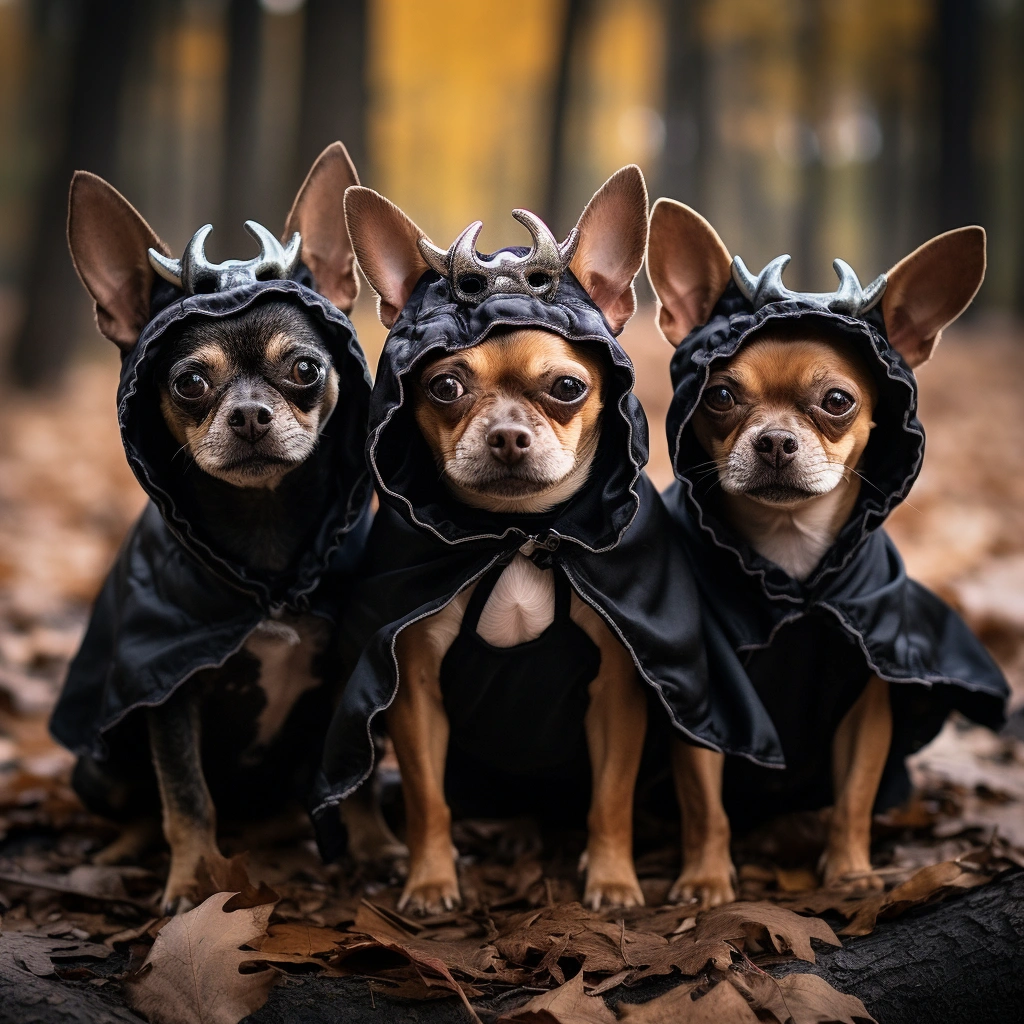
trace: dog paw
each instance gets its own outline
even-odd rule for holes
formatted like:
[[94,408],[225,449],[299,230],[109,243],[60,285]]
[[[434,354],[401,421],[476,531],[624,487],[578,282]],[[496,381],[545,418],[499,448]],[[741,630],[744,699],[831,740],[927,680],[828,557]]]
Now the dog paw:
[[195,878],[189,878],[185,880],[176,880],[170,877],[160,900],[160,912],[162,916],[170,917],[185,913],[196,906]]
[[589,909],[595,911],[605,908],[627,908],[645,905],[644,896],[636,879],[615,881],[611,880],[593,880],[588,876],[583,898],[583,905]]
[[409,911],[420,916],[429,916],[441,914],[461,907],[462,902],[457,879],[446,879],[407,884],[397,905],[398,912]]
[[852,856],[846,851],[832,853],[826,851],[819,866],[823,888],[855,895],[879,891],[884,888],[884,880],[874,872],[868,858]]
[[735,901],[736,895],[734,880],[734,874],[731,863],[727,868],[722,867],[711,870],[700,868],[684,869],[670,890],[667,898],[669,903],[686,904],[693,904],[696,909],[703,910]]

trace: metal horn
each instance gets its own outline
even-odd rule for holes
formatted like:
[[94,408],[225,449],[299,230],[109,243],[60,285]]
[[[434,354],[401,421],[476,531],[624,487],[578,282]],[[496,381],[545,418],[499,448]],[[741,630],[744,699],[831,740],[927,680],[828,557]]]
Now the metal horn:
[[799,301],[817,306],[832,312],[854,317],[863,316],[878,303],[885,291],[887,280],[885,274],[880,275],[865,288],[861,286],[858,276],[849,264],[838,258],[832,264],[839,280],[839,288],[833,293],[796,292],[787,288],[782,281],[782,274],[792,258],[788,255],[782,255],[769,262],[756,277],[752,275],[739,256],[734,257],[732,264],[732,277],[738,289],[756,310],[770,303],[780,301]]
[[250,260],[228,260],[218,264],[210,263],[205,254],[205,241],[213,229],[211,224],[204,225],[191,238],[180,260],[173,260],[151,248],[147,251],[150,263],[160,276],[188,294],[221,291],[270,279],[285,279],[290,277],[298,264],[301,254],[301,235],[296,231],[285,246],[263,225],[251,220],[244,223],[246,230],[260,245],[260,255]]
[[571,261],[579,241],[579,233],[575,228],[561,244],[542,220],[530,211],[517,209],[511,215],[530,231],[532,242],[531,250],[523,256],[505,249],[500,250],[485,260],[475,248],[484,223],[475,220],[462,231],[446,252],[424,237],[418,239],[417,244],[420,252],[430,268],[448,281],[457,300],[469,304],[476,304],[493,294],[527,294],[551,300],[557,290],[561,277]]

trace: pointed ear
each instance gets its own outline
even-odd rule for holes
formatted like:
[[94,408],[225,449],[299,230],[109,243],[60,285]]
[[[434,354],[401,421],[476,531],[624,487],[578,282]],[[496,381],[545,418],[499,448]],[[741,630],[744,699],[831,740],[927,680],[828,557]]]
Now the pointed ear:
[[910,367],[916,367],[930,358],[944,328],[958,318],[971,302],[983,281],[986,268],[986,232],[981,226],[968,226],[943,233],[933,238],[905,257],[887,273],[887,286],[881,302],[881,308],[890,344],[902,355]]
[[654,205],[651,216],[647,258],[647,273],[658,300],[658,325],[666,340],[677,346],[695,326],[706,323],[712,310],[730,282],[731,257],[720,237],[706,220],[690,207],[671,199],[661,198]]
[[126,351],[132,348],[149,319],[151,291],[155,277],[146,252],[150,246],[169,256],[169,250],[141,216],[121,194],[103,179],[88,172],[78,171],[73,175],[69,196],[68,241],[73,263],[82,283],[95,301],[96,319],[99,331]]
[[611,176],[592,198],[577,223],[580,239],[569,267],[604,315],[617,335],[635,311],[636,300],[633,282],[642,264],[647,236],[647,190],[642,173],[637,165],[627,165]]
[[301,258],[313,275],[317,290],[346,314],[350,311],[357,297],[359,285],[355,270],[354,257],[344,216],[344,193],[347,188],[359,182],[356,170],[343,144],[335,141],[323,151],[314,163],[298,193],[286,221],[282,241],[286,242],[296,230],[302,235]]
[[378,314],[384,326],[390,328],[407,302],[422,274],[429,269],[418,248],[418,239],[426,236],[397,206],[371,189],[358,186],[347,189],[344,200],[346,221],[358,263],[367,280],[379,296]]

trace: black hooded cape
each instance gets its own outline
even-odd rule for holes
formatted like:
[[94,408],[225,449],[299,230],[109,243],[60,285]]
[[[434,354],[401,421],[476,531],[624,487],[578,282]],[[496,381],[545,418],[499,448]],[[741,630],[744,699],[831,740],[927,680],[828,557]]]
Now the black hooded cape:
[[[117,400],[119,429],[129,463],[150,501],[126,539],[96,602],[82,645],[74,658],[49,726],[55,738],[85,761],[103,762],[114,778],[151,777],[145,723],[136,710],[161,704],[185,681],[198,672],[223,666],[261,621],[280,613],[312,613],[334,621],[339,590],[361,554],[370,525],[371,487],[363,456],[371,379],[349,318],[314,290],[307,270],[300,265],[296,280],[270,280],[218,293],[187,295],[159,279],[153,289],[153,316],[133,348],[123,357]],[[251,573],[216,550],[193,522],[182,492],[183,461],[162,417],[156,374],[162,340],[195,318],[225,318],[267,301],[286,301],[302,307],[314,320],[340,379],[340,398],[321,435],[333,437],[334,493],[315,537],[287,572],[273,575]],[[309,728],[321,734],[331,706],[317,707],[322,695],[310,690],[300,699],[288,723],[291,754],[318,763],[319,746]],[[284,772],[279,762],[242,794],[237,778],[219,798],[267,809],[280,799],[308,794],[288,792],[290,780],[311,772],[291,763]],[[75,785],[84,801],[100,813],[114,814],[103,787],[78,771]]]
[[[895,724],[890,756],[876,806],[880,809],[903,800],[910,790],[903,759],[935,737],[952,708],[993,729],[1001,725],[1008,688],[999,668],[959,616],[934,594],[907,577],[900,555],[881,526],[893,508],[905,498],[920,471],[924,450],[924,431],[917,417],[917,380],[903,359],[890,345],[878,310],[856,319],[828,312],[803,300],[774,301],[755,312],[731,283],[706,324],[693,330],[678,347],[671,364],[674,397],[667,418],[668,439],[677,481],[663,495],[690,555],[708,617],[742,661],[779,734],[788,767],[782,772],[765,772],[752,765],[729,761],[726,772],[726,807],[738,828],[779,812],[815,809],[832,803],[830,743],[838,723],[863,690],[872,673],[895,685],[889,688]],[[815,570],[801,583],[758,553],[719,517],[715,500],[716,476],[706,472],[708,458],[689,424],[715,363],[727,360],[761,326],[795,319],[820,320],[851,342],[873,374],[878,390],[873,429],[860,468],[864,479],[853,513]]]
[[[634,368],[598,308],[568,270],[551,301],[519,294],[494,294],[473,307],[455,302],[446,281],[433,272],[425,273],[387,338],[372,394],[367,454],[381,501],[345,627],[355,630],[365,649],[345,689],[326,740],[315,816],[325,857],[338,853],[337,816],[326,812],[366,780],[372,769],[371,723],[392,702],[398,686],[395,640],[404,627],[438,611],[497,562],[510,559],[527,541],[534,541],[533,561],[562,570],[578,595],[595,609],[626,646],[665,719],[691,742],[745,756],[765,765],[781,763],[777,739],[741,671],[722,671],[716,689],[710,691],[697,595],[685,553],[674,537],[663,503],[642,469],[648,458],[647,422],[633,390]],[[498,326],[543,328],[598,351],[606,362],[602,437],[588,481],[571,499],[542,516],[499,515],[457,503],[439,478],[435,461],[414,420],[408,384],[424,361],[477,345]],[[522,721],[506,726],[524,729],[545,707],[522,707]]]

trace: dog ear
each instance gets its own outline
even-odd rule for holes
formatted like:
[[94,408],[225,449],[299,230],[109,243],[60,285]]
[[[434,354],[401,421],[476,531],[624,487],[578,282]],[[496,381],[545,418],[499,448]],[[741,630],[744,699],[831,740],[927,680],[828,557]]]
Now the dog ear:
[[655,203],[651,215],[647,259],[647,274],[658,301],[658,324],[664,338],[677,346],[695,326],[706,323],[712,310],[730,282],[731,257],[720,237],[709,223],[690,207],[671,199],[661,198]]
[[68,243],[75,268],[83,284],[94,300],[97,325],[101,333],[126,351],[132,348],[149,319],[151,291],[155,276],[146,251],[151,247],[169,257],[170,251],[131,204],[105,180],[89,172],[77,171],[73,176],[69,193]]
[[319,155],[298,192],[286,222],[282,241],[286,243],[293,233],[298,231],[302,238],[301,258],[313,275],[317,290],[345,313],[350,312],[358,294],[359,287],[352,248],[344,215],[344,193],[347,188],[359,183],[358,174],[342,142],[334,142]]
[[647,190],[642,173],[637,165],[627,165],[611,176],[591,199],[577,223],[580,237],[570,268],[581,284],[601,310],[615,333],[619,332],[637,309],[633,281],[643,262],[647,238]]
[[933,238],[897,263],[887,274],[887,288],[880,303],[890,344],[902,355],[910,367],[916,367],[930,358],[944,328],[958,318],[972,301],[983,281],[986,268],[986,232],[981,226],[968,226],[943,233]]
[[347,189],[344,200],[346,222],[359,266],[378,296],[378,314],[384,326],[390,328],[407,302],[422,274],[429,269],[418,247],[418,240],[425,235],[398,207],[372,189],[359,186]]

